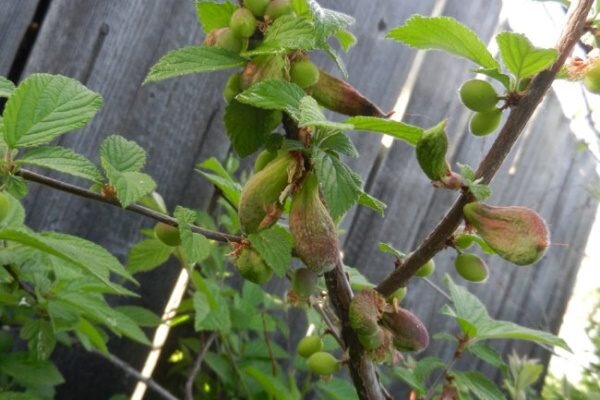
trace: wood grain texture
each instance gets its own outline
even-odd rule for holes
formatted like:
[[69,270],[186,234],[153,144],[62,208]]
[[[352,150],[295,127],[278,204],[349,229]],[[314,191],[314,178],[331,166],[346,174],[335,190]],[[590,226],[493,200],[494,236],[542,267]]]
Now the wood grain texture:
[[9,72],[23,38],[32,21],[39,0],[23,0],[21,1],[6,1],[0,2],[0,75],[6,76]]

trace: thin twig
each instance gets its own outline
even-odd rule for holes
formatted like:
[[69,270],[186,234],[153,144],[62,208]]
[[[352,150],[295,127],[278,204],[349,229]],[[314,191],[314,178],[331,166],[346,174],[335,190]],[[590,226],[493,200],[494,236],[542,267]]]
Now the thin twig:
[[[20,169],[16,174],[29,181],[35,182],[40,184],[85,198],[90,199],[121,208],[123,208],[117,200],[103,197],[101,194],[85,189],[75,185],[69,184],[53,178],[24,169]],[[136,204],[134,204],[124,209],[172,226],[178,226],[178,222],[175,218]],[[209,239],[225,242],[242,242],[242,237],[215,231],[193,225],[190,225],[192,231],[200,234]]]
[[217,334],[213,332],[208,338],[204,344],[204,347],[198,355],[194,363],[194,365],[189,375],[185,385],[185,392],[186,400],[193,400],[193,388],[194,382],[199,372],[204,358],[208,350],[216,338]]
[[34,289],[26,282],[22,281],[18,275],[19,274],[15,271],[13,266],[6,264],[8,265],[3,265],[4,268],[8,273],[17,283],[20,288],[26,292],[35,299],[37,299],[37,297]]
[[435,388],[440,381],[444,379],[448,378],[448,374],[451,370],[454,365],[462,356],[469,342],[469,338],[466,336],[459,336],[455,350],[451,359],[447,364],[442,372],[439,374],[431,385],[426,395],[426,400],[428,400],[432,398],[435,392]]
[[263,326],[263,335],[268,351],[270,359],[272,371],[272,374],[274,377],[277,376],[277,366],[272,348],[269,336],[268,335],[266,320],[265,315],[264,313],[261,313],[262,322]]
[[143,376],[141,373],[124,361],[117,357],[111,354],[106,354],[96,351],[95,353],[103,357],[122,370],[129,375],[134,377],[137,380],[146,384],[149,388],[153,390],[162,398],[168,400],[179,400],[175,396],[151,378]]
[[312,307],[321,317],[327,326],[327,330],[334,338],[342,348],[346,347],[339,333],[337,328],[326,313],[322,306],[322,302],[315,300],[311,295],[309,302]]
[[[557,60],[550,69],[540,72],[531,83],[530,88],[520,100],[518,105],[513,108],[506,122],[494,143],[480,164],[476,174],[478,178],[482,178],[482,183],[489,184],[512,148],[527,123],[542,100],[563,64],[582,34],[586,19],[594,0],[580,0],[572,11],[562,36],[557,47],[559,55]],[[402,267],[395,270],[380,282],[376,289],[383,295],[387,297],[400,287],[405,286],[409,279],[416,273],[418,269],[446,246],[447,239],[452,235],[462,221],[463,216],[462,209],[469,200],[468,194],[463,193],[455,202],[440,222],[420,245],[404,261]]]

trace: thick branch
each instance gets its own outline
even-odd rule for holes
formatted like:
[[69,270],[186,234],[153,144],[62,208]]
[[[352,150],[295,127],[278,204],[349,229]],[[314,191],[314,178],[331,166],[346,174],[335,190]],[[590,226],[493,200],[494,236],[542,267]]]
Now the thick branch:
[[[56,189],[85,198],[90,199],[114,206],[119,208],[123,208],[117,200],[105,198],[101,194],[70,184],[24,169],[20,169],[16,174],[29,181],[34,182]],[[142,206],[135,204],[124,209],[172,226],[178,226],[178,221],[174,218],[169,216]],[[193,225],[191,225],[191,230],[204,236],[209,239],[225,242],[242,242],[242,237],[214,231]]]
[[[557,46],[559,57],[550,69],[543,71],[535,77],[528,90],[517,106],[513,108],[506,122],[494,143],[478,167],[477,176],[483,178],[483,183],[490,183],[537,107],[549,89],[556,75],[582,34],[589,11],[594,0],[580,0],[572,10],[563,34]],[[448,239],[458,227],[463,218],[462,209],[468,201],[467,195],[463,194],[454,203],[442,220],[410,256],[405,259],[401,268],[396,269],[381,282],[376,289],[385,296],[389,296],[396,290],[405,285],[420,267],[445,247]]]

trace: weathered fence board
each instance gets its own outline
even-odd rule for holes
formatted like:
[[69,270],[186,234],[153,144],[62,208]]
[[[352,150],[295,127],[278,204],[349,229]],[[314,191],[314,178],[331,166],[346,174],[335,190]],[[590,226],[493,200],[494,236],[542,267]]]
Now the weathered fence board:
[[6,76],[9,72],[25,33],[31,23],[38,4],[39,0],[24,0],[20,1],[4,1],[0,3],[0,74]]

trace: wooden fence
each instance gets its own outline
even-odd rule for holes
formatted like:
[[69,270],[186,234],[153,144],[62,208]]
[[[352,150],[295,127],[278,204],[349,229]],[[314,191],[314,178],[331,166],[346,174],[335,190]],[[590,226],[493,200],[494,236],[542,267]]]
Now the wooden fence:
[[[224,104],[220,97],[227,73],[197,75],[141,86],[148,69],[167,51],[187,45],[201,43],[203,38],[191,0],[3,0],[0,4],[0,74],[19,80],[34,72],[59,73],[78,79],[105,97],[105,107],[84,131],[62,137],[60,143],[96,160],[100,141],[114,132],[135,140],[148,151],[148,171],[156,180],[171,209],[177,204],[207,209],[216,195],[210,184],[193,171],[195,163],[211,156],[224,159],[231,150],[225,135],[222,120]],[[597,179],[594,162],[584,153],[576,153],[576,141],[554,95],[548,97],[494,181],[492,203],[527,205],[539,211],[551,226],[553,243],[563,243],[567,246],[552,246],[543,261],[532,267],[514,267],[496,259],[491,260],[491,277],[486,285],[469,285],[496,318],[507,319],[535,328],[558,332],[598,204],[587,189]],[[435,52],[418,58],[416,52],[384,38],[386,32],[413,14],[452,16],[466,24],[487,41],[497,30],[501,0],[324,0],[321,4],[356,16],[358,21],[352,30],[359,42],[346,58],[352,83],[386,110],[392,109],[410,76],[414,82],[403,121],[427,127],[448,117],[452,161],[475,165],[494,138],[474,138],[466,132],[469,115],[454,93],[462,82],[472,76],[470,63]],[[361,156],[349,162],[366,182],[366,190],[389,205],[384,219],[364,208],[352,210],[342,225],[348,231],[343,240],[346,264],[356,267],[375,282],[393,270],[393,259],[377,250],[377,244],[383,240],[409,252],[439,220],[455,194],[433,188],[417,166],[412,148],[398,141],[387,149],[378,136],[355,132],[352,136]],[[34,229],[53,230],[79,235],[103,245],[124,261],[129,247],[140,239],[139,229],[153,225],[148,219],[32,184],[25,203],[28,211],[27,223]],[[114,393],[131,391],[134,383],[100,357],[76,350],[60,349],[55,357],[68,382],[59,389],[59,398],[105,399]],[[432,333],[456,328],[453,322],[438,313],[446,299],[422,281],[411,282],[405,305],[422,318]],[[140,275],[140,304],[161,313],[179,271],[171,265]],[[146,356],[144,347],[111,339],[110,347],[114,353],[140,369]],[[549,352],[535,345],[497,342],[493,345],[506,356],[512,349],[548,361]],[[438,268],[431,280],[443,288],[443,274],[453,274],[451,251],[436,256]],[[434,341],[427,353],[448,358],[452,349]],[[481,370],[496,378],[494,371],[473,360],[464,360],[465,367]],[[333,63],[321,56],[318,63],[333,72]]]

